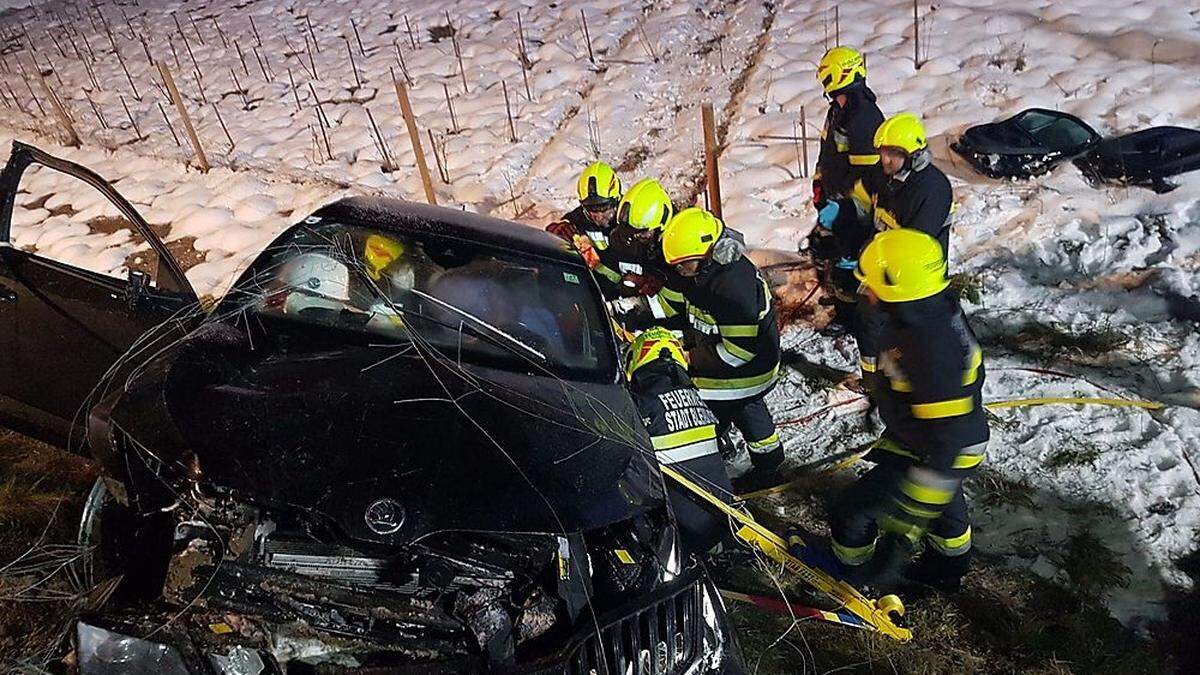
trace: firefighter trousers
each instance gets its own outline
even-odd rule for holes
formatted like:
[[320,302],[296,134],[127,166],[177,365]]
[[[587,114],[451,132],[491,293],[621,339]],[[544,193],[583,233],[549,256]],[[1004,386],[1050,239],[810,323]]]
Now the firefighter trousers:
[[[834,554],[843,565],[854,567],[868,563],[874,554],[879,531],[878,519],[896,508],[896,498],[910,470],[922,465],[919,459],[891,452],[876,450],[869,457],[877,464],[836,498],[830,506],[832,543]],[[948,503],[941,505],[925,505],[930,515],[924,537],[927,558],[942,559],[934,564],[960,577],[966,568],[966,561],[972,547],[972,538],[969,508],[964,496],[961,481],[973,474],[982,458],[982,448],[966,448],[960,457],[980,458],[968,467],[957,467],[974,460],[959,461],[950,473],[959,483]]]
[[753,466],[757,470],[770,471],[776,469],[783,461],[783,448],[771,414],[763,399],[765,393],[741,400],[705,400],[718,422],[717,429],[718,438],[724,438],[732,426],[740,431],[747,442]]

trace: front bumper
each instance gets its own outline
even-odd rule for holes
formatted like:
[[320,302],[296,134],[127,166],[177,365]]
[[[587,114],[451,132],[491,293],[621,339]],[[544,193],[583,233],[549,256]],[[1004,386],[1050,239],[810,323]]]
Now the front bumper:
[[327,653],[320,653],[319,640],[309,639],[310,645],[305,654],[280,650],[280,644],[295,644],[284,627],[263,646],[246,645],[234,632],[224,646],[210,635],[201,645],[185,632],[157,633],[149,640],[126,633],[140,632],[105,621],[80,621],[77,627],[77,656],[81,674],[252,675],[293,672],[314,672],[313,663],[320,663],[320,672],[353,674],[490,672],[508,675],[737,675],[745,672],[738,646],[718,592],[702,570],[698,568],[627,604],[594,617],[585,612],[583,623],[561,648],[533,661],[502,668],[490,667],[481,661],[428,662],[397,663],[395,656],[381,660],[367,648],[358,653],[332,638]]

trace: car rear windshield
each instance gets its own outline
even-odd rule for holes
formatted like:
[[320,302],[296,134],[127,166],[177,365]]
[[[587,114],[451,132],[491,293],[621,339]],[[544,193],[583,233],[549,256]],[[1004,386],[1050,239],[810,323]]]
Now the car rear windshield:
[[507,369],[605,381],[616,376],[611,330],[597,294],[584,268],[453,238],[427,234],[399,234],[346,224],[322,224],[295,228],[290,236],[276,242],[258,263],[247,282],[251,309],[261,314],[398,341],[418,342],[452,358]]

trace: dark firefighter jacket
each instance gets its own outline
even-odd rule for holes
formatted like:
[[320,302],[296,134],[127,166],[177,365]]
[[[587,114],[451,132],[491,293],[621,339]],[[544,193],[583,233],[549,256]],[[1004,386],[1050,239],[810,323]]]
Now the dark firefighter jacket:
[[900,228],[909,228],[922,231],[937,239],[941,244],[944,253],[948,253],[948,246],[953,196],[949,181],[943,172],[931,163],[926,155],[920,161],[920,168],[906,169],[885,182],[873,196],[872,214],[877,231]]
[[880,309],[886,316],[877,335],[879,354],[875,367],[880,377],[876,398],[881,417],[887,428],[887,433],[924,465],[941,473],[949,473],[951,469],[968,469],[982,461],[982,456],[959,455],[961,450],[987,442],[989,432],[981,397],[985,374],[981,351],[952,290],[948,289],[932,297],[910,302],[884,304]]
[[710,263],[677,294],[660,293],[662,311],[668,317],[677,316],[685,331],[685,343],[690,344],[691,376],[702,397],[708,400],[739,400],[761,395],[774,385],[778,373],[780,357],[780,337],[769,288],[752,262],[743,255],[727,265]]
[[[727,501],[732,497],[732,489],[717,443],[715,416],[700,397],[684,369],[669,358],[661,359],[643,366],[636,371],[630,384],[631,392],[644,425],[649,433],[657,461],[681,472],[716,496]],[[725,526],[724,518],[705,505],[698,503],[692,494],[672,480],[668,480],[668,494],[687,552],[704,553],[719,541]]]
[[[817,163],[817,175],[826,199],[839,199],[853,196],[865,212],[869,206],[868,194],[873,186],[880,181],[878,152],[874,147],[874,134],[885,118],[876,104],[875,94],[864,84],[849,87],[839,92],[847,97],[846,105],[839,105],[835,100],[831,103],[821,134],[820,150]],[[864,184],[856,189],[856,185],[860,180]]]
[[620,296],[622,292],[621,279],[622,274],[619,270],[619,262],[611,244],[611,237],[615,223],[615,210],[613,219],[605,226],[599,226],[592,222],[582,204],[564,215],[563,219],[572,225],[576,233],[585,235],[591,240],[600,260],[600,265],[593,271],[605,299],[611,300]]
[[645,426],[651,437],[657,461],[665,465],[675,464],[719,452],[716,439],[716,418],[703,401],[682,368],[672,362],[656,363],[639,368],[631,387],[636,404]]

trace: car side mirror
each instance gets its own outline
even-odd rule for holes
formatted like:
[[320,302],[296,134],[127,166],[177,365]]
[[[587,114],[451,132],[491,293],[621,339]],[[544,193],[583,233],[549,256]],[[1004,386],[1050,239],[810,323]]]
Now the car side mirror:
[[127,286],[125,292],[125,297],[127,304],[131,307],[135,307],[144,299],[149,296],[150,278],[144,271],[134,270],[130,270],[128,274]]

